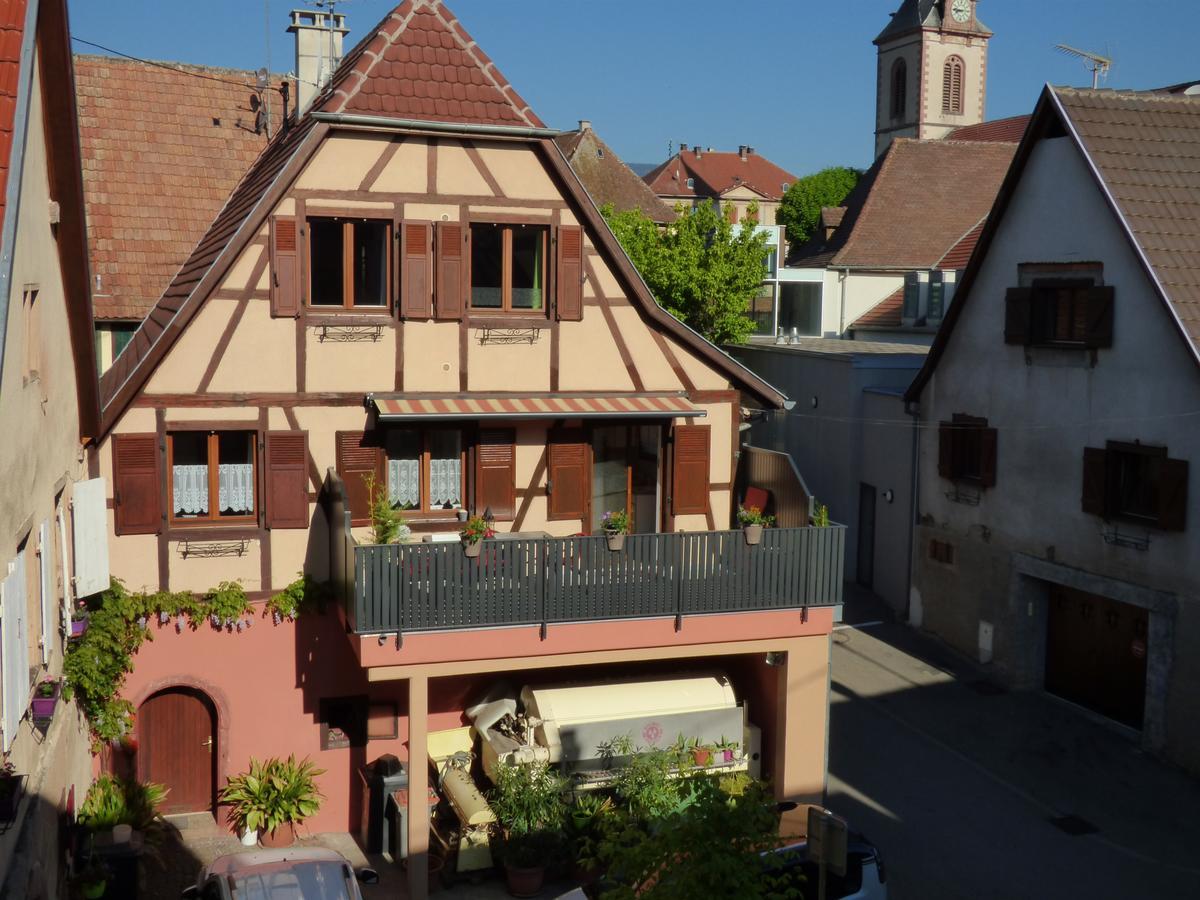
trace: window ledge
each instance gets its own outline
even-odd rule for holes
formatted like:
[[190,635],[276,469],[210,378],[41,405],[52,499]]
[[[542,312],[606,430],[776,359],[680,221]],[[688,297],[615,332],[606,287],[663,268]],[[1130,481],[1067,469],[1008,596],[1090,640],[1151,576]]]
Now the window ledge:
[[389,326],[394,324],[394,320],[386,311],[382,312],[376,309],[368,310],[345,309],[339,310],[322,310],[314,315],[312,307],[308,307],[305,319],[305,324],[311,327],[334,326],[342,327],[347,324],[347,319],[353,319],[355,325],[374,325]]
[[258,539],[262,534],[255,524],[231,525],[216,523],[212,525],[171,525],[166,532],[167,539],[173,541],[219,541],[226,540],[230,541]]
[[544,312],[521,314],[499,313],[495,314],[479,311],[471,311],[467,317],[467,325],[482,328],[508,328],[519,329],[536,328],[541,329],[550,328],[553,324]]

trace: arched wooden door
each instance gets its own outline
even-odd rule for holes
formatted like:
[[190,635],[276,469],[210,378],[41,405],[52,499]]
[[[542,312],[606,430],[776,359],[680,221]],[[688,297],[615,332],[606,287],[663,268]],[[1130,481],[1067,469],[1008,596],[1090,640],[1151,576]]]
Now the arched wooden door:
[[167,814],[208,811],[213,810],[217,751],[216,708],[203,692],[179,687],[157,693],[141,705],[137,718],[138,744],[138,776],[141,781],[160,783],[170,789],[161,811]]

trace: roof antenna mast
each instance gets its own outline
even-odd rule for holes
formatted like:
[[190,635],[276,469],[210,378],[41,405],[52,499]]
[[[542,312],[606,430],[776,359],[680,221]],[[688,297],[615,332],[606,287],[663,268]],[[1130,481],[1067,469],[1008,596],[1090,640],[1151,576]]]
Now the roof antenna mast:
[[1055,49],[1067,55],[1081,59],[1092,74],[1092,88],[1097,90],[1100,77],[1106,78],[1113,63],[1111,58],[1094,53],[1082,50],[1063,44],[1056,44]]
[[336,8],[339,3],[349,2],[349,0],[305,0],[306,5],[314,7],[319,10],[327,12],[329,38],[328,53],[329,74],[332,78],[335,56],[335,20]]

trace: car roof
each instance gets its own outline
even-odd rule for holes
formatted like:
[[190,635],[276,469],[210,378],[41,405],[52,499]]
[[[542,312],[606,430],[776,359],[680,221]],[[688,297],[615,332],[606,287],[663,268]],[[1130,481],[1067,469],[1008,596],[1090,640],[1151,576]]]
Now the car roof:
[[297,862],[328,862],[349,865],[349,861],[343,856],[335,851],[318,847],[294,847],[290,848],[254,850],[229,854],[218,858],[205,868],[209,875],[237,875],[264,866],[277,866],[282,863]]

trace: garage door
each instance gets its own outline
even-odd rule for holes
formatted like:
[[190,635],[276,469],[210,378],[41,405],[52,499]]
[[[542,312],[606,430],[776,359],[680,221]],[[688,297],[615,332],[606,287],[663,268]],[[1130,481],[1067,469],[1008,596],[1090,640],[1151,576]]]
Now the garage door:
[[1097,595],[1055,585],[1050,588],[1045,675],[1045,690],[1132,727],[1141,729],[1145,702],[1148,614],[1146,610]]

